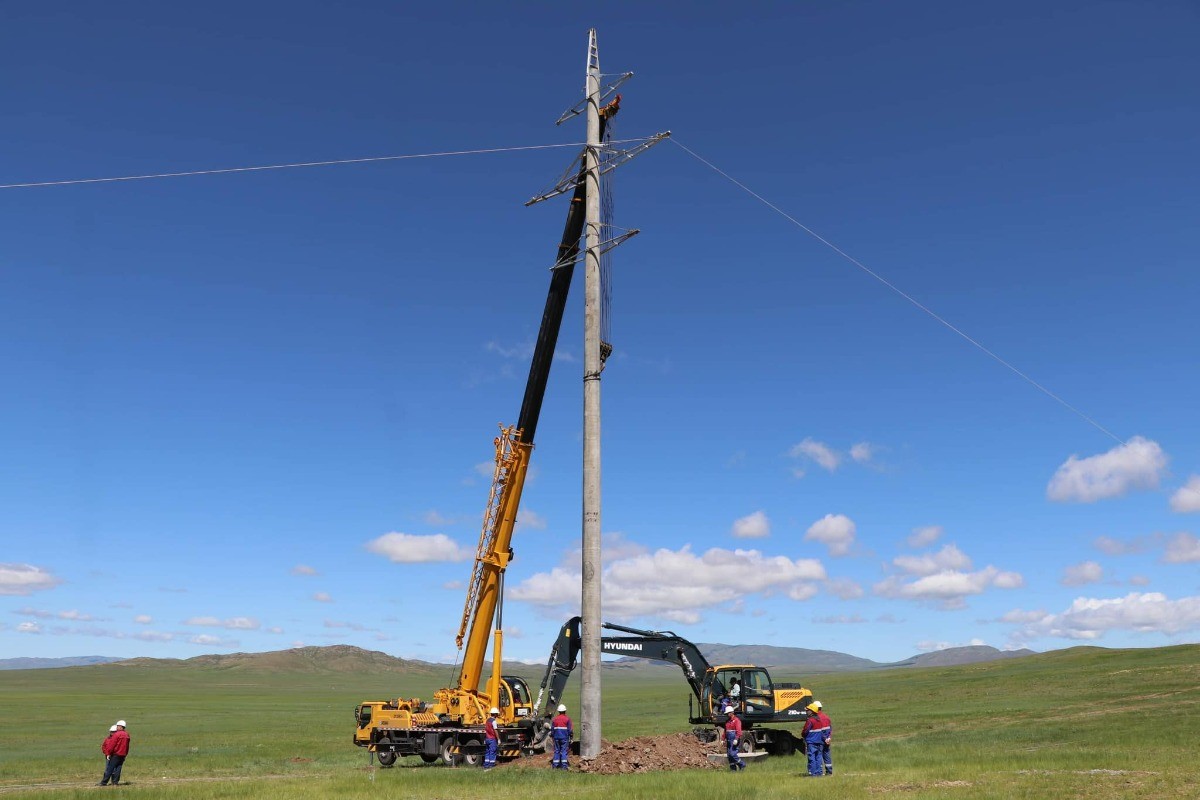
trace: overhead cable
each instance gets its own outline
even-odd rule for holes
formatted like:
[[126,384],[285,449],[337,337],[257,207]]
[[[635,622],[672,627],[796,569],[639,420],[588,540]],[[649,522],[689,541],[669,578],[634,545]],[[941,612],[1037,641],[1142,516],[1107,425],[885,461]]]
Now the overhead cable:
[[675,137],[671,141],[697,160],[704,164],[774,211],[897,294],[1031,385],[1109,437],[1123,445],[1125,441],[1006,360],[895,285],[789,214],[681,143]]
[[[490,154],[559,148],[584,147],[585,143],[552,144],[435,152],[331,160],[211,169],[111,177],[0,184],[0,189],[11,189],[103,183],[220,174],[338,165],[485,154]],[[628,139],[613,143],[640,142],[644,139]]]

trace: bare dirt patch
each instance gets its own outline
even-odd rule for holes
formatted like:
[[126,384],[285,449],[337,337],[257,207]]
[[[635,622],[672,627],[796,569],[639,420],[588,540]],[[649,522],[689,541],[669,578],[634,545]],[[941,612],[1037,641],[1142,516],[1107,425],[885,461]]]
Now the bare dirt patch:
[[[688,769],[722,769],[723,764],[709,762],[709,753],[725,752],[715,749],[716,745],[702,743],[691,733],[676,733],[667,735],[638,737],[614,743],[602,739],[600,754],[594,759],[586,761],[573,754],[570,759],[570,769],[580,772],[599,774],[627,774]],[[550,756],[517,759],[510,764],[522,768],[548,767]]]

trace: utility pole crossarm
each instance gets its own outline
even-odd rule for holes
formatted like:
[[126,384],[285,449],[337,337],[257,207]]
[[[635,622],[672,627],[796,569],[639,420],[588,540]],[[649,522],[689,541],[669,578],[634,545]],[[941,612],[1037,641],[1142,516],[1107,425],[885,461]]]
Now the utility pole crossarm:
[[[604,160],[599,169],[599,175],[603,176],[671,136],[671,131],[664,131],[649,137],[632,147],[621,150],[608,150],[609,155]],[[574,160],[560,179],[552,188],[530,199],[524,205],[529,206],[573,190],[579,181],[579,171],[578,166],[585,153],[581,152],[579,156]]]

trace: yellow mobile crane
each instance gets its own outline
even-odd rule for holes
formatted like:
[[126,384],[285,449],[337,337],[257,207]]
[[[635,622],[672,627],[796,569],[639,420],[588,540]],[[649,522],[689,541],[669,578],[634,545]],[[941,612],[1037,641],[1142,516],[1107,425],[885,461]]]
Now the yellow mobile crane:
[[[529,689],[523,678],[502,675],[502,594],[504,573],[513,556],[511,542],[542,403],[584,225],[584,171],[581,166],[554,268],[517,426],[503,427],[495,441],[496,455],[493,481],[456,644],[464,650],[456,685],[435,691],[431,702],[415,698],[363,702],[355,708],[354,744],[370,749],[384,767],[393,765],[398,756],[418,755],[427,762],[478,764],[483,755],[484,724],[492,707],[499,708],[499,755],[513,757],[536,743],[539,725],[533,716]],[[602,140],[607,121],[619,111],[620,94],[600,111]],[[492,672],[485,687],[480,687],[489,638],[493,640]]]

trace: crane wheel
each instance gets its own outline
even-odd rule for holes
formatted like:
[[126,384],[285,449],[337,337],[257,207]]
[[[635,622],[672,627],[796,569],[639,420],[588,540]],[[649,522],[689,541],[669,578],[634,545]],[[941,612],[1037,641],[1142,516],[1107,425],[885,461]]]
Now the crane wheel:
[[461,763],[462,758],[459,754],[452,752],[455,745],[453,736],[447,736],[441,740],[439,754],[446,766],[456,766]]
[[[389,748],[384,750],[376,750],[376,756],[381,766],[385,768],[389,768],[393,766],[397,759],[397,753]],[[378,740],[377,744],[390,744],[391,739],[387,737],[383,737]]]

